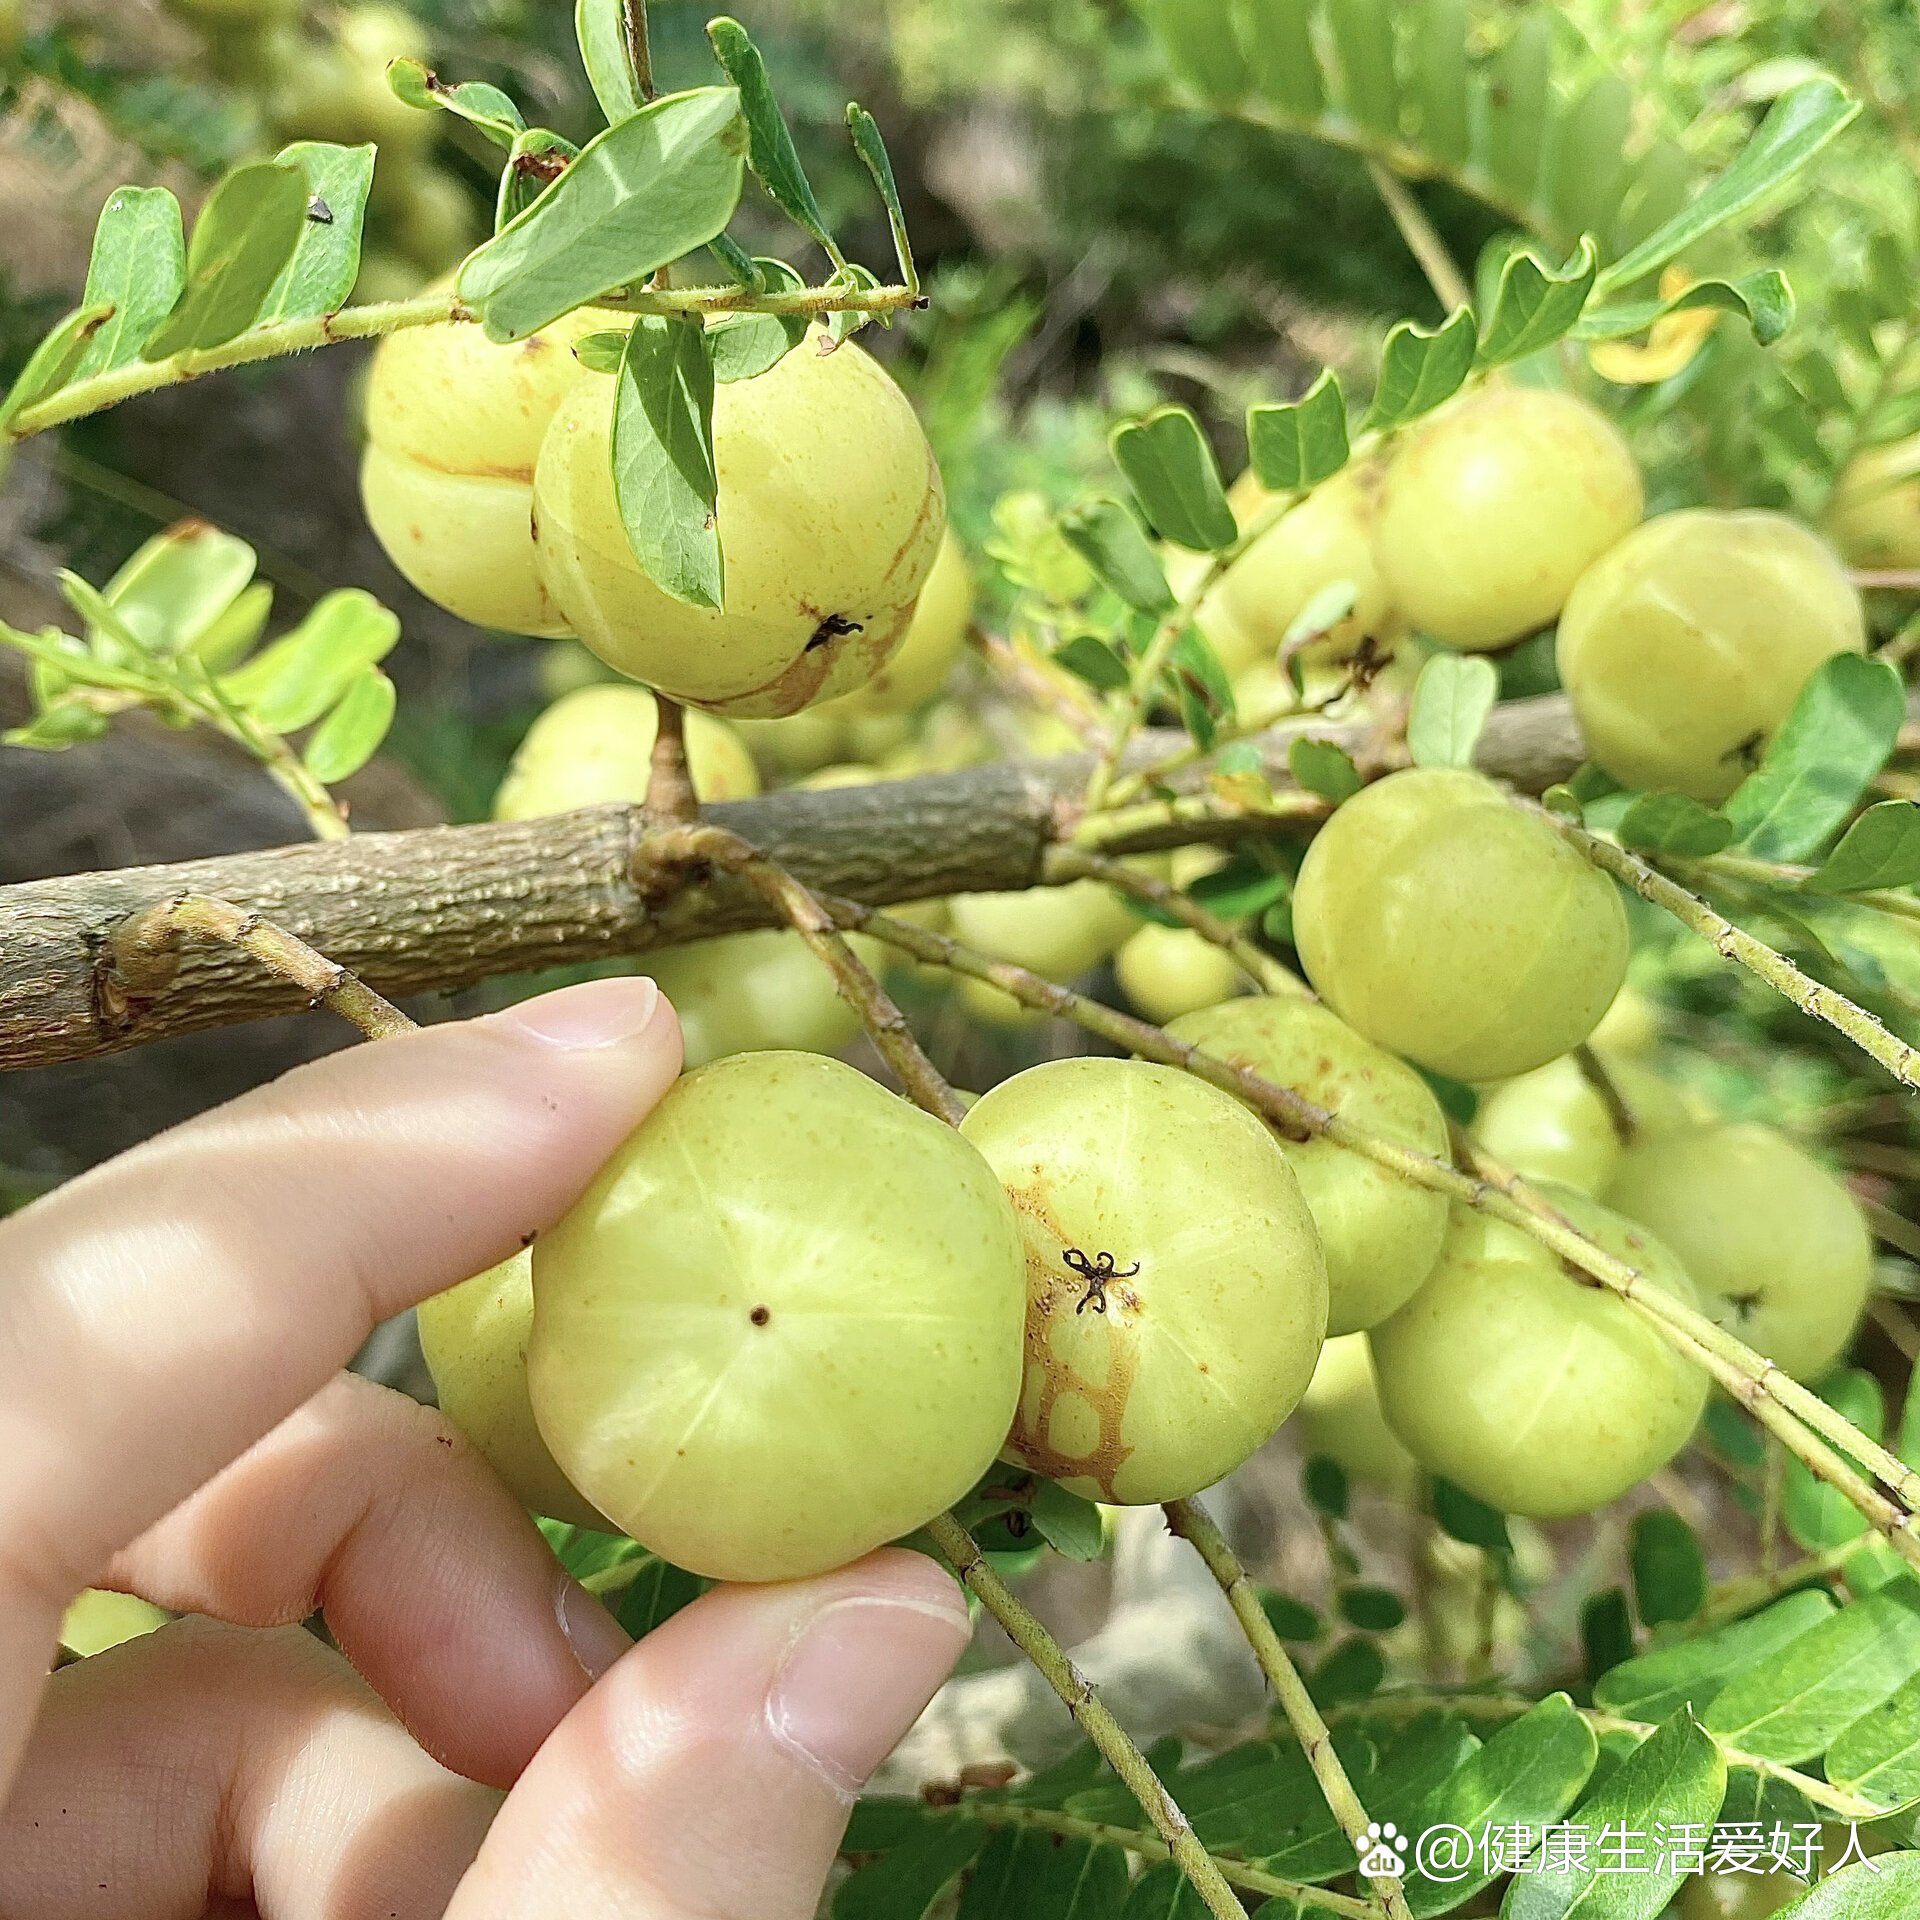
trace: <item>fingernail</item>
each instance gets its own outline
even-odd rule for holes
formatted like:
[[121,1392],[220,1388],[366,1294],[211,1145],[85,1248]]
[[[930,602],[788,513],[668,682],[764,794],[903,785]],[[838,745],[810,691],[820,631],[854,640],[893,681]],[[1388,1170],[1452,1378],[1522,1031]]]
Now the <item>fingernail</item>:
[[776,1739],[811,1765],[841,1795],[851,1800],[905,1734],[949,1672],[970,1633],[966,1610],[956,1591],[953,1600],[858,1597],[832,1603],[808,1620],[772,1683],[767,1700],[768,1723]]
[[556,1593],[556,1611],[561,1629],[576,1659],[590,1681],[599,1680],[635,1643],[613,1616],[595,1597],[570,1578],[562,1577]]
[[638,975],[592,981],[555,991],[515,1006],[494,1017],[562,1050],[589,1050],[614,1046],[635,1038],[653,1023],[661,1004],[660,990],[650,977]]

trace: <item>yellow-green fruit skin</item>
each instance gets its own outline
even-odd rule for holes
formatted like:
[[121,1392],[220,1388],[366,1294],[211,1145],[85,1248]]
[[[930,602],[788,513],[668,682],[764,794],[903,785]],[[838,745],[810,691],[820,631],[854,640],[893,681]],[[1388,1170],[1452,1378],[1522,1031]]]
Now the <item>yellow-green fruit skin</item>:
[[1294,903],[1294,933],[1305,973],[1335,1011],[1367,1038],[1436,1071],[1473,1083],[1501,1079],[1541,1066],[1587,1040],[1623,982],[1629,950],[1627,917],[1612,883],[1580,857],[1544,821],[1519,812],[1489,781],[1466,771],[1412,768],[1370,785],[1343,804],[1315,838],[1300,869]]
[[1179,1017],[1212,1006],[1239,993],[1245,981],[1228,952],[1189,928],[1147,924],[1127,938],[1114,957],[1115,975],[1129,1002],[1144,1019],[1162,1025]]
[[1831,549],[1816,534],[1782,515],[1761,510],[1688,510],[1657,516],[1616,546],[1583,575],[1569,598],[1557,637],[1559,671],[1593,759],[1616,780],[1635,789],[1680,791],[1709,804],[1723,800],[1743,778],[1766,740],[1788,714],[1809,676],[1834,653],[1864,651],[1867,637],[1861,601]]
[[166,1611],[136,1596],[103,1589],[87,1589],[73,1600],[63,1616],[59,1637],[61,1646],[77,1657],[87,1658],[158,1630],[172,1618]]
[[1702,1291],[1709,1311],[1748,1345],[1798,1379],[1815,1382],[1846,1354],[1865,1310],[1872,1284],[1873,1248],[1862,1210],[1842,1183],[1780,1133],[1763,1125],[1739,1121],[1638,1143],[1624,1155],[1606,1194],[1608,1202],[1671,1245]]
[[[535,818],[603,804],[645,802],[651,773],[651,757],[658,730],[658,705],[650,691],[629,685],[605,684],[585,687],[563,696],[541,714],[525,736],[495,797],[494,817],[503,821]],[[759,791],[759,777],[750,751],[728,725],[703,713],[686,715],[685,742],[694,791],[703,802],[748,798]]]
[[686,1075],[615,1155],[579,1204],[534,1247],[535,1325],[528,1372],[535,1414],[556,1459],[611,1521],[673,1563],[716,1578],[763,1581],[812,1576],[911,1532],[963,1496],[994,1461],[1013,1417],[1020,1389],[1025,1291],[1020,1233],[1004,1191],[978,1152],[956,1133],[847,1067],[809,1054],[763,1054],[726,1061]]
[[524,1252],[423,1303],[416,1312],[420,1341],[442,1412],[468,1437],[519,1501],[533,1512],[570,1523],[604,1530],[608,1522],[579,1494],[555,1462],[535,1422],[528,1389],[527,1354],[534,1318],[531,1252]]
[[[1252,657],[1273,658],[1314,595],[1339,582],[1349,582],[1356,592],[1352,612],[1302,657],[1320,659],[1350,654],[1364,638],[1388,635],[1394,607],[1375,552],[1374,529],[1383,474],[1376,464],[1349,468],[1308,494],[1250,547],[1224,576],[1218,593],[1235,630],[1251,644]],[[1246,527],[1271,506],[1276,496],[1249,490],[1238,519]],[[1251,663],[1249,658],[1227,660],[1230,671]]]
[[363,4],[341,11],[337,17],[337,38],[329,42],[303,41],[280,75],[269,106],[276,126],[283,135],[352,145],[370,141],[378,145],[387,168],[423,153],[437,137],[436,114],[409,106],[394,94],[387,80],[388,63],[399,57],[426,58],[428,53],[420,23],[401,8]]
[[1848,563],[1865,569],[1911,569],[1920,566],[1920,436],[1896,444],[1867,451],[1849,463],[1826,518],[1824,528]]
[[517,344],[490,343],[477,325],[449,324],[402,330],[385,337],[374,356],[367,399],[368,440],[361,471],[362,501],[371,528],[397,569],[423,595],[474,625],[531,636],[558,637],[569,630],[542,584],[534,557],[533,480],[541,442],[565,395],[585,375],[571,347],[606,318],[584,310]]
[[[1446,1117],[1426,1083],[1403,1062],[1362,1037],[1326,1007],[1304,998],[1266,996],[1232,1001],[1173,1021],[1173,1036],[1352,1119],[1357,1125],[1443,1160],[1449,1152]],[[1447,1199],[1395,1176],[1353,1151],[1324,1138],[1279,1142],[1311,1211],[1324,1248],[1330,1291],[1329,1333],[1340,1336],[1376,1325],[1408,1301],[1434,1266],[1447,1226]]]
[[534,488],[540,564],[551,597],[580,638],[614,668],[678,698],[732,716],[779,717],[852,691],[869,680],[903,642],[935,562],[945,524],[945,500],[938,467],[908,400],[880,365],[851,342],[822,353],[826,336],[817,330],[764,375],[719,386],[713,410],[719,525],[726,566],[723,610],[691,606],[670,597],[645,576],[629,547],[612,485],[610,441],[615,382],[597,378],[578,385],[561,408],[543,446]]
[[1388,469],[1376,524],[1375,549],[1392,603],[1414,626],[1445,646],[1472,651],[1498,650],[1554,620],[1583,571],[1639,523],[1645,506],[1641,477],[1624,439],[1604,416],[1572,395],[1535,388],[1490,388],[1434,416],[1414,433]]
[[1411,1493],[1422,1477],[1419,1465],[1385,1420],[1369,1341],[1363,1333],[1329,1337],[1298,1413],[1303,1443],[1310,1455],[1333,1459],[1351,1478],[1403,1497]]
[[[1604,1506],[1668,1463],[1690,1439],[1707,1402],[1708,1376],[1669,1347],[1618,1295],[1574,1280],[1557,1256],[1519,1229],[1472,1209],[1456,1207],[1435,1269],[1411,1302],[1370,1333],[1384,1411],[1396,1434],[1423,1465],[1503,1512],[1538,1519],[1569,1518]],[[1644,1229],[1571,1188],[1541,1189],[1577,1228],[1690,1305],[1698,1298],[1679,1260]]]
[[1064,983],[1090,970],[1112,955],[1141,923],[1114,891],[1099,881],[1087,880],[1017,892],[958,895],[950,901],[951,924],[957,939],[996,958]]
[[[1529,1179],[1550,1180],[1598,1195],[1607,1187],[1625,1151],[1625,1144],[1606,1101],[1575,1058],[1566,1057],[1494,1088],[1483,1097],[1472,1132],[1494,1158]],[[1609,1056],[1601,1062],[1632,1115],[1636,1133],[1647,1140],[1669,1135],[1690,1125],[1692,1117],[1683,1097],[1655,1073],[1631,1060]]]
[[965,644],[975,605],[973,581],[965,550],[949,528],[943,535],[933,566],[918,598],[906,636],[898,649],[865,684],[836,703],[834,710],[856,719],[907,713],[939,694]]
[[984,1155],[1012,1198],[1024,1237],[1027,1293],[1025,1378],[1008,1456],[1089,1498],[1128,1506],[1185,1497],[1215,1483],[1253,1454],[1297,1405],[1311,1378],[1327,1326],[1327,1282],[1320,1242],[1298,1184],[1270,1132],[1235,1100],[1189,1075],[1143,1062],[1078,1058],[1033,1067],[993,1088],[967,1114],[961,1131]]
[[1807,1883],[1783,1873],[1764,1874],[1733,1874],[1698,1876],[1687,1881],[1677,1908],[1679,1920],[1768,1920],[1808,1894]]

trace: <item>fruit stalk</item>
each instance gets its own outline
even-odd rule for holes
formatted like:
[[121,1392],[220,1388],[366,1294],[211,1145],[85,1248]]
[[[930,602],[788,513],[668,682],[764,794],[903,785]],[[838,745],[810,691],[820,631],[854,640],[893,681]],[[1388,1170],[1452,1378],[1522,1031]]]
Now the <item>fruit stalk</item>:
[[1243,971],[1263,992],[1298,996],[1306,991],[1302,983],[1273,956],[1193,900],[1188,894],[1154,875],[1106,856],[1071,847],[1050,848],[1041,869],[1047,881],[1093,878],[1155,906],[1230,955]]
[[[1192,1544],[1222,1590],[1313,1771],[1328,1806],[1360,1858],[1368,1854],[1379,1831],[1369,1832],[1369,1818],[1334,1748],[1330,1730],[1265,1613],[1244,1566],[1212,1518],[1193,1499],[1169,1502],[1164,1509],[1171,1531]],[[1378,1911],[1389,1920],[1411,1920],[1400,1880],[1391,1876],[1368,1876]]]
[[[944,936],[896,922],[856,902],[829,897],[824,903],[840,924],[873,934],[921,959],[990,982],[1026,1006],[1065,1018],[1140,1057],[1194,1073],[1251,1105],[1280,1130],[1298,1139],[1321,1134],[1411,1181],[1514,1225],[1635,1306],[1673,1346],[1696,1359],[1824,1481],[1833,1486],[1889,1538],[1903,1558],[1920,1570],[1920,1533],[1912,1517],[1920,1502],[1920,1476],[1762,1356],[1584,1236],[1513,1173],[1474,1151],[1482,1172],[1475,1175],[1367,1130],[1285,1088],[1274,1085],[1142,1022],[1010,964],[993,961]],[[1898,1496],[1898,1505],[1861,1479],[1822,1439],[1861,1463]]]
[[1135,1744],[1053,1636],[988,1565],[976,1540],[949,1514],[931,1520],[926,1531],[959,1576],[1043,1676],[1098,1751],[1135,1796],[1153,1826],[1216,1920],[1245,1920],[1245,1911],[1215,1860],[1200,1843],[1186,1817]]
[[690,769],[686,741],[686,710],[680,702],[656,693],[657,729],[652,755],[644,812],[651,827],[664,828],[695,824],[699,818],[699,806]]
[[165,987],[176,973],[180,946],[188,939],[214,942],[243,951],[309,996],[310,1010],[325,1008],[354,1024],[369,1039],[383,1039],[416,1029],[415,1022],[349,972],[259,914],[205,895],[183,894],[122,922],[103,944],[96,959],[96,991],[103,1003],[132,1005]]
[[914,1103],[949,1125],[958,1126],[966,1109],[917,1042],[904,1015],[843,937],[832,915],[801,882],[740,837],[720,827],[692,825],[654,836],[644,851],[647,863],[683,878],[687,867],[707,862],[742,878],[774,906],[830,970],[839,990]]

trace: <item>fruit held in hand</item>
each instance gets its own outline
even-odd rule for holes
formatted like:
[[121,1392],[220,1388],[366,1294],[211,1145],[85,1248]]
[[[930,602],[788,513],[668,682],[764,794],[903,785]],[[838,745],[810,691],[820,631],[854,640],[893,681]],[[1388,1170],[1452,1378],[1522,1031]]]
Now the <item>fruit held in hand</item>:
[[865,684],[841,699],[833,710],[855,717],[907,713],[938,695],[965,646],[974,611],[974,588],[966,552],[949,528],[943,535],[933,567],[919,595],[906,636],[898,649]]
[[535,1322],[528,1377],[539,1427],[567,1474],[618,1527],[676,1564],[717,1578],[762,1581],[811,1576],[912,1531],[968,1492],[1001,1448],[1019,1396],[1024,1292],[1020,1235],[1006,1196],[983,1159],[962,1137],[844,1065],[805,1054],[756,1054],[686,1075],[610,1161],[584,1198],[534,1249]]
[[1624,980],[1629,945],[1625,913],[1613,885],[1561,839],[1545,821],[1521,812],[1479,775],[1447,769],[1414,769],[1390,775],[1347,800],[1315,838],[1301,867],[1294,902],[1294,933],[1305,972],[1333,1009],[1367,1038],[1438,1072],[1473,1082],[1501,1079],[1543,1065],[1587,1039]]
[[1352,1478],[1403,1496],[1410,1493],[1420,1478],[1420,1466],[1389,1426],[1381,1407],[1378,1383],[1369,1342],[1363,1333],[1329,1337],[1297,1415],[1308,1453],[1333,1460]]
[[1605,416],[1572,395],[1538,388],[1492,387],[1443,410],[1418,427],[1388,469],[1376,522],[1375,549],[1391,602],[1416,628],[1449,647],[1474,651],[1498,650],[1553,621],[1581,573],[1639,523],[1645,504],[1640,476],[1626,443]]
[[[1474,1136],[1498,1160],[1529,1179],[1555,1181],[1593,1194],[1603,1193],[1627,1146],[1609,1104],[1575,1057],[1569,1056],[1493,1088],[1483,1099],[1473,1125]],[[1638,1137],[1653,1139],[1689,1126],[1692,1117],[1682,1096],[1655,1073],[1633,1061],[1608,1054],[1601,1063],[1629,1111]]]
[[1607,1202],[1657,1235],[1679,1256],[1704,1296],[1705,1309],[1750,1346],[1798,1379],[1814,1382],[1845,1356],[1866,1307],[1872,1282],[1873,1244],[1860,1208],[1843,1184],[1775,1129],[1752,1123],[1726,1123],[1639,1142],[1625,1154],[1606,1194]]
[[[1557,1255],[1514,1226],[1456,1206],[1436,1268],[1413,1300],[1370,1334],[1384,1411],[1394,1430],[1423,1465],[1503,1512],[1544,1520],[1582,1514],[1607,1504],[1671,1461],[1692,1435],[1706,1404],[1709,1380],[1613,1292],[1574,1279]],[[1698,1298],[1679,1261],[1647,1231],[1569,1187],[1542,1190],[1578,1229],[1690,1305]]]
[[[859,1018],[838,992],[830,970],[797,933],[784,929],[766,929],[683,944],[646,955],[640,968],[654,978],[679,1014],[688,1064],[698,1066],[733,1054],[790,1050],[831,1055],[849,1044],[859,1030]],[[890,950],[867,936],[851,935],[850,944],[870,970],[885,966]]]
[[[1365,1039],[1324,1006],[1307,999],[1269,996],[1236,1000],[1173,1021],[1172,1035],[1424,1154],[1443,1159],[1449,1154],[1446,1119],[1430,1088],[1410,1067]],[[1330,1295],[1329,1332],[1338,1335],[1373,1326],[1403,1305],[1431,1271],[1447,1227],[1447,1200],[1326,1139],[1279,1140],[1324,1243]]]
[[1187,927],[1167,927],[1149,922],[1127,938],[1114,958],[1115,974],[1129,1002],[1142,1017],[1158,1025],[1229,999],[1242,991],[1247,982],[1227,950]]
[[[1277,654],[1295,622],[1318,593],[1342,581],[1352,585],[1355,596],[1351,612],[1301,657],[1311,660],[1342,657],[1353,652],[1364,638],[1388,638],[1394,625],[1391,599],[1375,552],[1374,533],[1383,473],[1378,464],[1351,466],[1313,491],[1248,548],[1226,573],[1218,593],[1235,629],[1251,644],[1248,658],[1226,660],[1230,670]],[[1248,526],[1272,507],[1275,497],[1256,485],[1235,501],[1241,526]]]
[[1012,1195],[1024,1239],[1027,1278],[1026,1375],[1008,1455],[1089,1498],[1131,1505],[1195,1494],[1234,1470],[1275,1431],[1304,1393],[1326,1332],[1325,1261],[1301,1190],[1270,1132],[1232,1098],[1184,1073],[1136,1061],[1076,1058],[1029,1068],[987,1093],[961,1127]]
[[1863,652],[1867,640],[1860,598],[1826,543],[1798,523],[1772,512],[1687,510],[1658,516],[1629,536],[1584,574],[1569,599],[1558,633],[1558,667],[1594,760],[1620,783],[1637,788],[1677,790],[1709,804],[1723,800],[1744,777],[1816,668],[1837,652]]
[[1920,436],[1892,445],[1871,449],[1855,458],[1847,467],[1824,523],[1826,532],[1850,565],[1866,569],[1911,569],[1920,566]]
[[569,630],[540,583],[535,562],[531,488],[542,438],[566,394],[585,373],[571,349],[579,338],[607,325],[606,315],[583,310],[517,344],[490,343],[478,325],[453,323],[401,330],[384,338],[373,358],[366,410],[368,441],[361,472],[362,500],[370,526],[394,565],[425,596],[472,624],[507,632],[553,637]]
[[560,612],[587,646],[620,671],[685,701],[730,715],[778,717],[863,686],[903,642],[935,562],[946,517],[938,468],[907,398],[878,363],[852,342],[823,353],[827,335],[817,329],[767,373],[716,388],[712,430],[719,479],[718,522],[727,567],[722,610],[674,600],[647,578],[630,549],[613,490],[610,444],[616,382],[597,376],[572,389],[543,445],[534,484],[541,573]]
[[578,1493],[555,1462],[535,1422],[527,1382],[527,1350],[533,1326],[532,1254],[524,1252],[421,1304],[416,1315],[422,1351],[435,1384],[440,1409],[471,1440],[509,1490],[532,1512],[604,1531],[609,1523]]
[[[533,724],[516,753],[494,802],[494,818],[505,820],[529,819],[608,803],[640,804],[646,800],[658,723],[658,703],[648,690],[630,685],[606,684],[582,688],[558,699]],[[725,723],[698,712],[686,714],[684,740],[695,793],[703,802],[747,798],[759,791],[758,774],[746,745]]]

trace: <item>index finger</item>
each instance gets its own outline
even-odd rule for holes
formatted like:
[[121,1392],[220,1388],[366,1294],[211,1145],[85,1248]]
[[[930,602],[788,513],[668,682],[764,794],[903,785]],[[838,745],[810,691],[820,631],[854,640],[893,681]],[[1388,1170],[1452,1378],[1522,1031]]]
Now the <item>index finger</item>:
[[559,1216],[670,1084],[681,1064],[677,1022],[651,981],[636,977],[576,986],[485,1019],[432,1028],[321,1060],[101,1167],[0,1225],[0,1535],[0,1799],[49,1663],[63,1606],[124,1546],[321,1388],[380,1320],[495,1263]]

